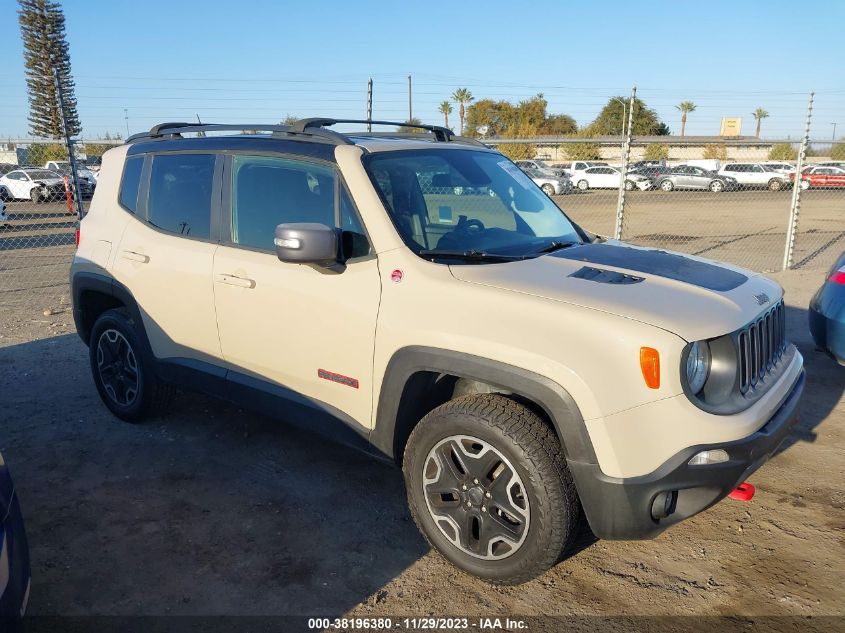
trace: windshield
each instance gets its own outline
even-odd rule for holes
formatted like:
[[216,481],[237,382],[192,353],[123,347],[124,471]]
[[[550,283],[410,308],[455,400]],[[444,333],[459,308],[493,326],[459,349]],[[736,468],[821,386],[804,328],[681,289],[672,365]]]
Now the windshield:
[[583,237],[579,230],[527,175],[501,154],[474,150],[431,149],[419,151],[380,152],[364,157],[364,164],[396,227],[406,244],[416,253],[436,251],[467,252],[514,256],[536,255],[538,251],[553,243],[580,243]]

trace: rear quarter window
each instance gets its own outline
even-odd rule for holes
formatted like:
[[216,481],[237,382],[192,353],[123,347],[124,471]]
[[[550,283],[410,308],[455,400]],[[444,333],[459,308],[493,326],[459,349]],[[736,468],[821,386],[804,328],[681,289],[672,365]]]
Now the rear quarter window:
[[143,156],[130,158],[125,162],[121,182],[119,197],[119,201],[122,207],[134,214],[137,210],[137,200],[140,187],[141,175],[144,160]]

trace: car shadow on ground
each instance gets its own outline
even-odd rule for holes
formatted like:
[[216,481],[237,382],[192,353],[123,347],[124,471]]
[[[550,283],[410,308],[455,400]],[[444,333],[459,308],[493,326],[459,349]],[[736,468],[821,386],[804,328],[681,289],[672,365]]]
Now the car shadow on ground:
[[75,335],[67,335],[0,348],[0,384],[15,384],[15,390],[3,390],[0,448],[13,473],[22,502],[32,553],[33,585],[29,611],[34,614],[286,614],[331,616],[341,614],[369,597],[429,551],[407,511],[401,471],[315,435],[204,396],[178,394],[168,415],[141,425],[126,424],[112,417],[98,399],[87,365],[87,350]]
[[800,422],[779,448],[777,453],[781,453],[799,442],[815,442],[817,437],[816,428],[827,419],[840,401],[845,390],[845,367],[842,367],[826,354],[817,348],[809,332],[808,317],[808,309],[791,306],[786,306],[787,338],[796,345],[804,358],[806,377],[805,391],[799,407]]

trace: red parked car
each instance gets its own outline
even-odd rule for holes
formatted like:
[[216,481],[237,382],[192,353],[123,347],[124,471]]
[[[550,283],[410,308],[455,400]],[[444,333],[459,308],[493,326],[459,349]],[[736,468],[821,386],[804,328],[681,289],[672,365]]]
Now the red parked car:
[[[802,171],[801,178],[801,185],[802,189],[832,187],[845,187],[845,169],[831,166],[816,166],[812,167],[808,167]],[[790,174],[790,180],[794,182],[795,174]]]

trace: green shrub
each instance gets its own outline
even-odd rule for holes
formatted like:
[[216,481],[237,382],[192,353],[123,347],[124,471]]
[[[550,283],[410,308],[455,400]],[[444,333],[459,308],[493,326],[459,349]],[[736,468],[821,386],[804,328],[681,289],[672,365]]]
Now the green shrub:
[[668,145],[657,143],[651,143],[646,146],[644,152],[644,160],[667,160],[669,157],[669,149]]
[[598,143],[583,142],[581,143],[564,144],[564,152],[569,160],[597,160],[601,158],[601,149]]
[[728,161],[727,147],[723,144],[719,144],[717,145],[710,145],[706,146],[702,155],[703,159],[714,159],[722,161]]
[[831,148],[830,155],[831,159],[836,160],[845,160],[845,139],[840,139],[840,142],[833,144]]
[[778,143],[773,146],[768,155],[769,160],[789,160],[789,161],[797,159],[798,151],[789,143]]

